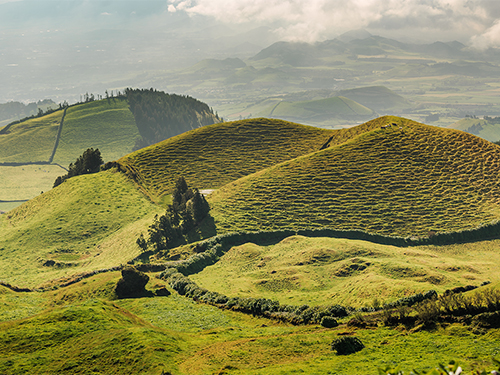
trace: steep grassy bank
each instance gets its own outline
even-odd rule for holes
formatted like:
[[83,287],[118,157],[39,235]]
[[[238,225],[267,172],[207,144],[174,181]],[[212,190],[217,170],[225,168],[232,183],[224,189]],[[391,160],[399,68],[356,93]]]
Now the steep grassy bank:
[[17,284],[33,286],[42,282],[87,270],[97,269],[114,266],[123,263],[139,254],[135,241],[140,232],[145,231],[155,213],[161,212],[143,196],[123,174],[111,171],[75,177],[0,217],[0,229],[2,233],[0,240],[0,271],[3,280]]
[[[386,117],[362,125],[367,131],[346,143],[277,165],[229,184],[212,194],[210,199],[219,232],[246,230],[268,230],[282,228],[327,227],[338,229],[359,229],[376,233],[396,235],[426,235],[432,231],[443,232],[470,228],[499,218],[499,187],[500,149],[495,145],[467,133],[423,125],[409,120]],[[375,124],[391,124],[393,121],[398,125],[386,128],[374,127]]]

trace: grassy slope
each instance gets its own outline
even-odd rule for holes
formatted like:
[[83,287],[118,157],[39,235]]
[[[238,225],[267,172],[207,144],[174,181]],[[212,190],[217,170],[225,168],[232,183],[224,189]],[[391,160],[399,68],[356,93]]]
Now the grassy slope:
[[218,188],[229,182],[277,163],[310,153],[320,148],[333,133],[326,130],[291,123],[278,120],[254,119],[206,126],[180,135],[128,155],[120,159],[120,163],[134,172],[139,183],[154,200],[158,200],[161,196],[171,192],[176,178],[183,175],[190,186],[201,188]]
[[[0,217],[0,230],[2,234],[0,241],[0,273],[3,279],[12,283],[33,286],[48,280],[73,274],[86,270],[98,269],[118,265],[140,254],[135,242],[138,235],[147,228],[158,208],[150,203],[123,174],[108,171],[95,174],[75,177]],[[60,266],[49,267],[41,265],[48,260],[59,262]]]
[[[403,235],[426,235],[430,230],[447,231],[469,228],[499,218],[498,198],[500,194],[498,170],[500,166],[500,149],[495,145],[467,133],[423,125],[404,119],[386,117],[370,122],[373,131],[369,131],[343,144],[280,164],[227,185],[213,194],[210,199],[213,214],[219,232],[245,230],[311,227],[330,227],[338,229],[360,229],[377,233]],[[388,123],[397,122],[399,126],[386,129],[375,128],[373,124]]]
[[115,160],[132,151],[135,140],[139,135],[133,116],[125,99],[115,99],[95,101],[68,108],[58,149],[53,161],[66,166],[72,162],[88,148],[99,149],[105,161]]
[[373,109],[377,111],[381,111],[391,109],[405,109],[411,106],[407,100],[386,87],[382,86],[370,86],[368,87],[364,87],[339,91],[339,94],[348,98],[365,106]]
[[[334,329],[327,329],[317,326],[293,326],[226,311],[192,301],[174,294],[169,297],[113,300],[110,293],[119,276],[118,272],[98,275],[54,292],[17,294],[0,287],[0,302],[8,302],[20,298],[39,315],[29,317],[29,312],[25,311],[26,319],[0,322],[0,371],[6,375],[29,371],[39,373],[143,373],[159,375],[163,370],[178,374],[280,374],[303,373],[325,374],[332,373],[343,375],[358,373],[376,375],[378,367],[397,364],[407,372],[411,369],[425,369],[453,358],[458,359],[467,372],[472,364],[491,367],[490,357],[498,354],[500,330],[494,328],[483,335],[475,335],[462,325],[454,324],[428,332],[424,331],[408,334],[400,328],[356,329],[342,325]],[[347,356],[335,356],[330,349],[332,339],[346,334],[354,334],[366,345],[361,352]],[[162,285],[162,281],[150,279],[147,289]],[[0,317],[8,306],[0,303]]]
[[38,118],[31,119],[12,126],[9,130],[7,134],[0,134],[0,162],[15,162],[19,163],[41,161],[48,161],[54,148],[59,125],[64,111],[60,110],[48,115]]
[[191,276],[201,287],[230,296],[270,298],[286,304],[299,305],[303,304],[314,305],[340,304],[358,307],[371,305],[376,296],[380,302],[391,302],[403,297],[433,289],[440,293],[451,288],[468,284],[480,285],[482,281],[500,282],[500,278],[495,266],[500,260],[500,241],[489,241],[457,246],[400,248],[375,244],[368,242],[326,238],[309,238],[294,235],[273,246],[258,246],[251,243],[232,248],[214,265],[206,268],[198,274]]
[[370,109],[350,99],[343,97],[334,97],[323,99],[310,101],[296,102],[288,102],[284,101],[263,111],[261,115],[265,116],[283,118],[292,118],[298,120],[310,121],[319,120],[325,120],[326,118],[371,116],[374,112]]

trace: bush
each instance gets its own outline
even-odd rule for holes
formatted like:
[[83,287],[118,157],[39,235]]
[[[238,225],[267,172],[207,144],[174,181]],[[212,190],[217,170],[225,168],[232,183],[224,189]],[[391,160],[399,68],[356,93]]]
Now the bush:
[[338,323],[334,317],[330,316],[324,316],[321,320],[320,325],[326,328],[332,328],[338,326]]
[[126,267],[121,271],[122,277],[118,282],[115,288],[115,292],[119,298],[123,298],[139,296],[146,292],[145,287],[149,280],[149,277],[145,274],[139,271],[133,267]]
[[360,351],[365,347],[362,343],[358,338],[354,337],[347,336],[345,337],[341,337],[334,340],[331,345],[332,350],[337,352],[337,355],[346,355],[354,353]]

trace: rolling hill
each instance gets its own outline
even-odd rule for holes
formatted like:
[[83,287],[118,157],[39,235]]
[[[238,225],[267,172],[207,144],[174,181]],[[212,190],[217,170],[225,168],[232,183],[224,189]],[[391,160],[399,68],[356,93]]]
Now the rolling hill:
[[277,104],[262,111],[259,115],[262,116],[304,123],[318,123],[327,122],[333,119],[358,120],[367,120],[375,115],[374,111],[352,100],[342,96],[310,101],[294,102],[281,101]]
[[[371,232],[394,235],[427,235],[430,231],[444,232],[476,227],[499,218],[499,184],[500,150],[496,145],[466,133],[423,125],[412,121],[393,117],[382,117],[363,126],[371,129],[345,143],[294,159],[261,171],[224,186],[209,197],[218,230],[222,232],[245,230],[312,227],[331,227],[339,229],[359,229]],[[392,123],[398,124],[385,129],[380,126]]]
[[171,193],[176,179],[184,175],[189,185],[204,189],[218,188],[233,180],[286,160],[318,150],[333,135],[332,131],[277,120],[253,119],[212,125],[182,134],[125,156],[118,161],[139,184],[150,197],[155,201]]
[[486,119],[472,118],[465,118],[461,120],[448,126],[449,128],[461,130],[480,137],[492,142],[496,142],[500,140],[500,124],[492,122]]
[[[0,130],[0,175],[8,177],[0,180],[0,201],[12,201],[4,203],[0,202],[0,210],[5,210],[11,207],[12,202],[26,200],[34,197],[42,191],[50,190],[57,176],[64,174],[64,169],[88,148],[99,149],[105,161],[115,160],[129,153],[138,145],[147,145],[194,128],[220,121],[207,105],[192,98],[150,90],[136,90],[128,89],[127,96],[113,97],[102,100],[91,100],[73,105],[49,114],[27,119],[8,125]],[[36,164],[44,174],[34,173],[32,164]],[[153,115],[144,116],[145,112]],[[29,180],[29,187],[24,183]]]

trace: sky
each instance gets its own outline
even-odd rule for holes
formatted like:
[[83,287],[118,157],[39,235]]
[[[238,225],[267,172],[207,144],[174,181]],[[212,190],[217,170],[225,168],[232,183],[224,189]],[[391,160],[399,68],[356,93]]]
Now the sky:
[[404,41],[423,43],[457,40],[475,49],[500,48],[500,0],[162,0],[0,0],[0,103],[12,100],[31,101],[51,96],[55,100],[74,99],[88,90],[101,91],[114,87],[132,86],[139,82],[137,76],[149,72],[176,69],[192,65],[205,58],[250,57],[277,41],[296,41],[312,43],[332,39],[350,30],[364,29],[373,34]]

